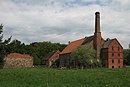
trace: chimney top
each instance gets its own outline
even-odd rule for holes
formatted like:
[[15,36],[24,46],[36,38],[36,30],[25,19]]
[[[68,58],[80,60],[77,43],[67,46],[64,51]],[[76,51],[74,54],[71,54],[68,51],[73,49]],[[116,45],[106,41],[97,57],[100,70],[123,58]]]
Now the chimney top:
[[100,13],[100,12],[96,12],[95,15],[101,14]]
[[69,44],[72,42],[68,41],[68,45]]
[[4,28],[3,27],[2,23],[0,26],[0,29]]
[[110,38],[107,38],[106,41],[110,41]]

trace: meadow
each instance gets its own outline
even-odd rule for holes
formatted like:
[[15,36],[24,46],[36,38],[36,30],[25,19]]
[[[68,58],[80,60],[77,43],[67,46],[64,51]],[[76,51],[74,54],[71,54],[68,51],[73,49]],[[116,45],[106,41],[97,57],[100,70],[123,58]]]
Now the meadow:
[[58,69],[46,68],[36,67],[34,68],[26,68],[8,69],[0,69],[0,87],[130,87],[130,68],[118,69],[108,69],[104,68],[98,69],[90,69],[80,70],[68,69],[64,70]]

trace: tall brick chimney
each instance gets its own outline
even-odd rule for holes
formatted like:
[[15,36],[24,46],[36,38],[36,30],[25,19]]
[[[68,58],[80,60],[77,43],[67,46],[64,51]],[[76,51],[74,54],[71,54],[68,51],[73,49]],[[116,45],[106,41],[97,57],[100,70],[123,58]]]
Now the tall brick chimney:
[[95,27],[94,40],[94,47],[96,50],[97,56],[100,57],[101,43],[101,38],[100,25],[100,14],[101,13],[97,12],[95,14]]

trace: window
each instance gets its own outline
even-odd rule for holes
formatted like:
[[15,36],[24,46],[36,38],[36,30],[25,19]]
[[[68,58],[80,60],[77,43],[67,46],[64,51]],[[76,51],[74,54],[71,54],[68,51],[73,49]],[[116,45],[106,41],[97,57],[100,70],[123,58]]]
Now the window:
[[114,63],[114,59],[112,59],[112,63]]
[[120,51],[120,47],[118,47],[118,51]]
[[114,47],[112,45],[112,51],[114,51]]
[[120,66],[117,67],[120,68]]
[[111,67],[114,68],[114,66]]
[[114,53],[112,53],[112,58],[114,55]]
[[118,53],[119,58],[120,57],[120,53]]
[[118,59],[118,63],[120,63],[120,59]]

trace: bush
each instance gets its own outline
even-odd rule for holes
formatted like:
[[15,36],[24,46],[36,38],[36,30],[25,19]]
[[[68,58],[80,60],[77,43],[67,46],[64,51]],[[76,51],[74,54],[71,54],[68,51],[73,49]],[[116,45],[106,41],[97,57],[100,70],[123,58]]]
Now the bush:
[[79,46],[76,48],[72,50],[70,62],[73,67],[84,68],[91,68],[99,66],[99,64],[100,60],[96,57],[96,51],[91,47],[84,45],[80,45],[82,46]]

